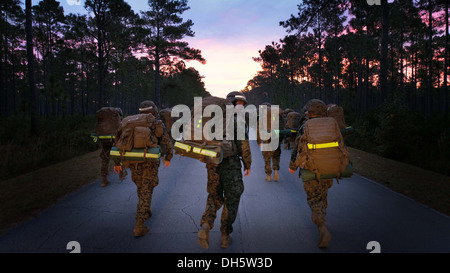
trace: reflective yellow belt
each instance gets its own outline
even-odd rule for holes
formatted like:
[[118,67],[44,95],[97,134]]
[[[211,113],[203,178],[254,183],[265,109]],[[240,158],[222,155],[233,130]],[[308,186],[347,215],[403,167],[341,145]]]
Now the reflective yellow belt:
[[194,153],[195,153],[211,157],[217,157],[217,152],[212,151],[207,149],[203,149],[196,147],[192,147],[189,145],[184,144],[179,142],[175,142],[175,147],[185,150],[187,152],[191,151],[191,148]]
[[312,144],[308,143],[307,145],[308,149],[318,149],[325,148],[338,147],[339,145],[339,143],[337,142],[331,142],[329,143]]
[[191,150],[191,146],[184,144],[183,144],[179,142],[175,142],[175,145],[174,146],[181,149],[186,150],[184,151],[189,152]]
[[92,137],[94,142],[97,142],[99,138],[100,139],[115,139],[115,136],[113,135],[102,135],[98,136],[94,134],[92,134],[91,137]]
[[197,147],[194,147],[193,150],[193,152],[198,154],[205,155],[211,157],[217,157],[217,152],[216,152],[209,150],[205,149],[201,149]]
[[[125,157],[144,157],[144,153],[136,152],[126,152],[122,155]],[[145,158],[159,158],[160,156],[160,154],[145,153]],[[115,151],[111,150],[110,155],[116,156],[120,156],[120,155],[119,151]]]

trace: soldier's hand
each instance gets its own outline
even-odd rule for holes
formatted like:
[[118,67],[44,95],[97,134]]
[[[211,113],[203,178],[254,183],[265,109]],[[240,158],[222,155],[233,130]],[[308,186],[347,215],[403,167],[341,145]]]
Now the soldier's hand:
[[289,167],[289,171],[291,174],[295,174],[295,171],[290,168]]
[[163,159],[162,158],[163,162],[163,163],[165,167],[166,168],[170,166],[170,161],[167,161]]
[[246,177],[250,175],[251,170],[249,169],[244,169],[244,173],[245,171],[244,176],[245,177]]
[[122,171],[122,166],[114,166],[114,169],[115,173],[120,174],[118,173]]

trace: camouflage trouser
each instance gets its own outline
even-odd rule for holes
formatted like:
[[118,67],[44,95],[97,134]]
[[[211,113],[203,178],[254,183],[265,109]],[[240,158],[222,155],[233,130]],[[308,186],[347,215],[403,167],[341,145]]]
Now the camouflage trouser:
[[272,173],[272,169],[275,170],[279,170],[280,168],[279,163],[280,165],[281,148],[279,145],[278,148],[276,150],[272,151],[262,151],[263,159],[264,157],[265,168],[265,172],[267,175],[271,175]]
[[304,182],[304,187],[307,197],[307,202],[311,209],[312,213],[311,220],[317,225],[325,223],[326,212],[327,204],[327,197],[328,189],[333,185],[333,180],[321,180],[323,181],[311,180],[313,181]]
[[208,194],[205,211],[200,222],[200,227],[203,223],[207,222],[212,230],[217,212],[223,205],[220,232],[229,234],[232,233],[233,229],[232,225],[236,218],[239,206],[240,198],[244,190],[244,186],[242,178],[241,165],[239,157],[235,156],[224,159],[222,163],[218,166],[211,164],[206,165],[208,178],[207,185],[207,190]]
[[113,142],[111,141],[100,141],[101,147],[102,149],[100,154],[101,162],[101,175],[102,177],[106,177],[108,175],[109,169],[110,155],[110,151],[113,145]]
[[130,163],[129,167],[132,175],[132,181],[136,184],[137,188],[138,201],[136,215],[136,220],[141,220],[145,221],[152,216],[151,205],[153,189],[158,185],[159,181],[158,174],[159,162],[145,162],[143,163]]

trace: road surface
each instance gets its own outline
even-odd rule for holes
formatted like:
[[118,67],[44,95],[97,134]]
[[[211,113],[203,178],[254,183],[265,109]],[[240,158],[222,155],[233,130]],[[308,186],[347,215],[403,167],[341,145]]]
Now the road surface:
[[369,253],[373,249],[367,245],[374,240],[382,253],[398,252],[405,253],[450,252],[450,218],[376,183],[358,175],[344,179],[338,185],[335,180],[328,196],[327,225],[333,237],[327,250],[317,248],[318,232],[316,227],[311,221],[311,214],[301,180],[287,171],[291,151],[282,149],[280,178],[279,182],[266,182],[262,155],[254,140],[251,144],[253,162],[250,176],[244,178],[245,188],[232,235],[233,241],[228,249],[220,249],[220,218],[216,219],[215,226],[210,235],[210,248],[205,250],[196,243],[199,224],[206,202],[206,170],[204,164],[193,159],[175,156],[169,168],[160,167],[159,176],[160,182],[154,191],[152,206],[153,216],[146,222],[151,231],[145,237],[133,238],[134,219],[137,201],[136,188],[129,175],[121,183],[115,173],[108,175],[112,185],[103,188],[97,181],[68,196],[33,219],[7,232],[0,237],[0,252],[67,253],[73,249],[67,245],[72,241],[78,241],[81,253],[98,252],[119,253],[284,253]]

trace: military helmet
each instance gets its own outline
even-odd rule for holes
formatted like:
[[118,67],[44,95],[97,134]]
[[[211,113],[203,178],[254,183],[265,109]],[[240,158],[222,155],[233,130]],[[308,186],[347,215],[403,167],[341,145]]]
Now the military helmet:
[[232,91],[234,92],[230,92],[226,97],[226,99],[230,101],[233,105],[236,105],[236,101],[239,100],[243,101],[245,106],[248,103],[244,94],[238,91]]
[[321,100],[317,99],[311,99],[311,100],[307,102],[304,108],[305,112],[307,111],[310,114],[320,116],[326,116],[327,111],[327,107],[325,103]]
[[158,109],[156,105],[153,101],[147,100],[141,102],[139,108],[140,113],[151,113],[155,115],[158,113]]

